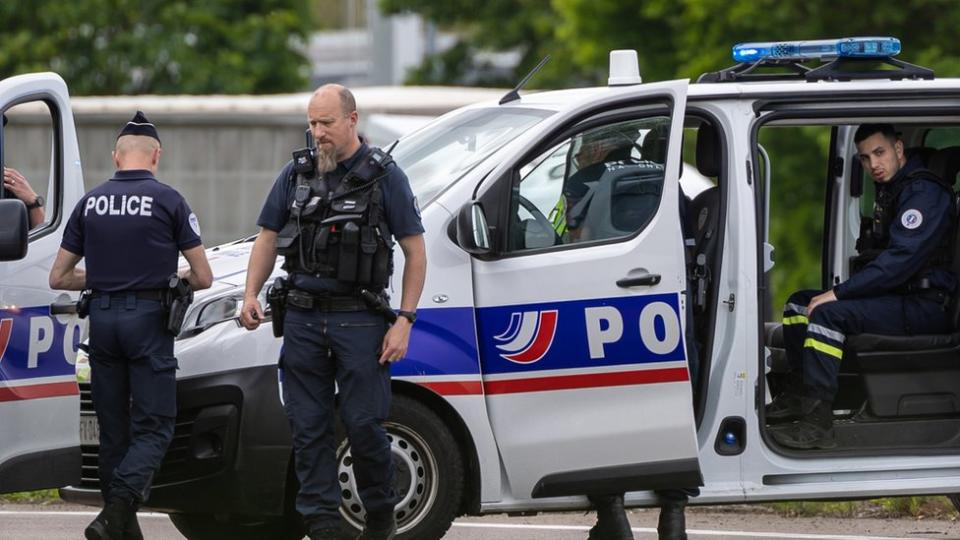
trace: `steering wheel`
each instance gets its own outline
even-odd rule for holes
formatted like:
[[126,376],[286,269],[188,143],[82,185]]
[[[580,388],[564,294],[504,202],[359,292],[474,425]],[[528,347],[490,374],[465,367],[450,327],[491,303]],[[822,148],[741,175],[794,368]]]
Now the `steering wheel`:
[[557,245],[562,243],[560,238],[557,234],[552,222],[528,199],[522,195],[518,195],[518,201],[520,206],[532,215],[535,222],[540,229],[545,233],[548,231],[553,234],[553,241],[551,245]]

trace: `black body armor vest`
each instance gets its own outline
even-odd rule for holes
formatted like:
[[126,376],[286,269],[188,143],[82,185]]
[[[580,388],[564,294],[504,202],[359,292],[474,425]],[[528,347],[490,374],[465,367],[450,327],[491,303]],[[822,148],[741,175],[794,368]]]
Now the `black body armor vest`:
[[952,224],[949,234],[944,235],[935,253],[919,273],[923,273],[930,269],[939,267],[949,269],[952,261],[953,249],[953,232],[955,226],[956,203],[952,185],[945,181],[928,169],[918,168],[909,173],[905,178],[893,184],[883,184],[878,187],[875,201],[873,218],[862,229],[856,244],[859,254],[856,258],[857,268],[861,268],[877,257],[884,250],[888,247],[890,240],[890,228],[897,217],[900,196],[907,187],[922,179],[933,180],[945,190],[945,194],[951,202],[950,216]]
[[292,171],[296,183],[294,199],[290,207],[290,218],[277,237],[277,252],[285,257],[283,268],[290,274],[306,274],[320,278],[331,278],[336,280],[339,287],[355,291],[362,288],[377,292],[385,289],[393,269],[393,239],[385,219],[382,191],[379,183],[393,164],[392,158],[380,149],[371,147],[366,152],[339,182],[334,185],[324,176],[312,172]]

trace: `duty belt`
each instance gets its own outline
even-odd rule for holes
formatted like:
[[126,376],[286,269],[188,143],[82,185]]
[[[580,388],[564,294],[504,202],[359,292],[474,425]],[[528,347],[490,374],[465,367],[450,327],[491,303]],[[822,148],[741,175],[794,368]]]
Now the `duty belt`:
[[111,292],[99,291],[93,291],[90,296],[93,298],[98,298],[108,296],[111,298],[118,299],[125,298],[132,294],[136,299],[146,300],[165,301],[165,291],[162,289],[145,289],[143,290],[109,291]]
[[351,296],[347,296],[319,295],[300,290],[294,289],[287,294],[286,301],[288,306],[297,309],[307,311],[345,312],[354,311],[364,311],[369,309],[366,303],[357,297]]

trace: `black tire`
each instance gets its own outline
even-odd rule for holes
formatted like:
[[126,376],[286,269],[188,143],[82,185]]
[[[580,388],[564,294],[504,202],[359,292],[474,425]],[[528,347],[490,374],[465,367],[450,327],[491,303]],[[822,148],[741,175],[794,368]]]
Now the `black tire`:
[[960,511],[960,494],[949,494],[951,495],[947,495],[947,497],[957,511]]
[[[404,396],[394,396],[390,418],[384,423],[391,441],[395,470],[395,486],[400,501],[395,510],[398,526],[397,540],[437,540],[443,537],[458,514],[463,492],[464,467],[459,447],[450,431],[438,415],[419,402]],[[357,531],[361,528],[365,514],[356,492],[348,441],[342,440],[338,446],[337,456],[342,498],[341,513],[350,527]]]
[[296,516],[270,517],[251,517],[246,520],[241,516],[224,516],[222,520],[218,520],[214,515],[206,514],[194,514],[174,513],[169,515],[171,521],[180,533],[184,535],[188,540],[217,540],[229,538],[233,540],[261,540],[267,538],[281,540],[301,540],[306,534],[301,522]]

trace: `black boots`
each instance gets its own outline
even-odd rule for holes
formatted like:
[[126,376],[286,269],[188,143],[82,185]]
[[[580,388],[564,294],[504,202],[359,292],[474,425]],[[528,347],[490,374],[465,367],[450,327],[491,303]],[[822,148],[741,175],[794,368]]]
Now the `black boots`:
[[685,530],[685,502],[673,501],[663,501],[660,510],[657,530],[659,540],[687,540],[687,536]]
[[831,404],[821,400],[806,397],[801,400],[801,410],[802,416],[799,421],[788,425],[780,426],[771,429],[770,433],[774,440],[784,446],[799,449],[830,449],[836,446],[833,427],[833,414]]
[[100,513],[87,527],[84,532],[87,540],[142,540],[143,536],[136,521],[136,515],[137,505],[131,501],[124,499],[111,499]]
[[589,531],[588,540],[632,540],[633,536],[630,525],[627,519],[623,503],[623,494],[618,495],[590,496],[589,499],[597,510],[597,522]]
[[367,513],[365,527],[356,540],[393,540],[396,535],[397,527],[396,520],[392,511],[387,512],[371,513]]

